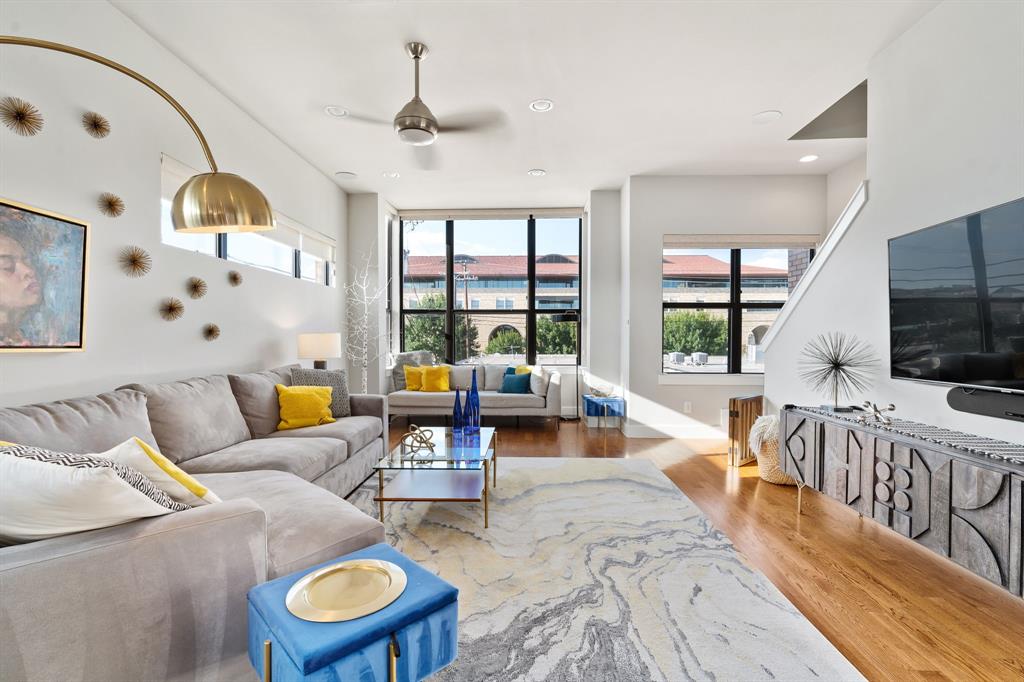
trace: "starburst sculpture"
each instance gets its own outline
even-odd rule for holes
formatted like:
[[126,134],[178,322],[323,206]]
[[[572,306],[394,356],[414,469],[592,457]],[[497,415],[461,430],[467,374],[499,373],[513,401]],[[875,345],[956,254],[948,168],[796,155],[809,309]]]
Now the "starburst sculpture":
[[17,134],[23,136],[34,136],[41,131],[44,121],[43,117],[37,108],[29,102],[16,97],[5,97],[0,100],[0,120],[7,127]]
[[161,301],[159,308],[160,315],[164,320],[173,321],[182,317],[184,313],[184,305],[182,301],[172,296]]
[[800,377],[814,390],[826,395],[833,400],[833,410],[840,410],[838,403],[841,396],[848,398],[855,392],[862,392],[870,388],[872,371],[877,364],[878,360],[871,346],[861,341],[856,337],[836,332],[818,336],[807,344],[803,350],[798,364]]
[[243,281],[243,276],[237,271],[233,270],[228,273],[228,280],[231,286],[236,287],[241,285]]
[[195,299],[199,299],[205,296],[208,290],[207,283],[202,278],[196,277],[190,277],[187,283],[187,290],[191,298]]
[[111,129],[109,121],[103,116],[95,112],[85,112],[82,117],[82,123],[83,127],[88,134],[95,138],[104,138],[110,133]]
[[216,340],[220,335],[220,329],[218,325],[211,323],[204,326],[203,331],[203,336],[205,340],[210,341]]
[[146,275],[150,270],[152,266],[152,258],[145,250],[137,246],[127,246],[122,249],[119,254],[119,262],[122,270],[127,276],[137,278]]
[[124,201],[118,196],[108,192],[101,194],[98,200],[98,207],[103,214],[112,217],[118,217],[124,213],[126,207]]

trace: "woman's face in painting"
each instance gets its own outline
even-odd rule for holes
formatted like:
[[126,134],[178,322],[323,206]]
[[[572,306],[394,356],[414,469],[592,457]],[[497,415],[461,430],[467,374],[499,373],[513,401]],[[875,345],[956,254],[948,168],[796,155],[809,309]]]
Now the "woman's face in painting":
[[41,301],[41,287],[34,268],[27,258],[24,250],[20,244],[9,236],[0,234],[0,311],[11,312],[30,307]]

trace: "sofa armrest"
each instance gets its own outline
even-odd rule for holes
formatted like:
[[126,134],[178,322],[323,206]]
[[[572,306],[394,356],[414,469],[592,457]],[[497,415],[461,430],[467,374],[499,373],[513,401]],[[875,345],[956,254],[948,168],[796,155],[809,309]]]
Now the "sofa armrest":
[[0,660],[0,679],[58,680],[64,679],[140,680],[145,679],[227,679],[243,670],[247,645],[247,590],[267,579],[266,517],[262,509],[249,499],[238,499],[102,529],[0,549],[0,640],[9,644]]
[[382,421],[382,449],[381,456],[388,452],[389,425],[388,404],[387,396],[378,394],[351,394],[350,399],[350,408],[352,416],[372,416],[379,417]]
[[561,374],[556,371],[551,371],[545,401],[546,412],[549,415],[561,417],[561,406],[562,401],[561,394]]

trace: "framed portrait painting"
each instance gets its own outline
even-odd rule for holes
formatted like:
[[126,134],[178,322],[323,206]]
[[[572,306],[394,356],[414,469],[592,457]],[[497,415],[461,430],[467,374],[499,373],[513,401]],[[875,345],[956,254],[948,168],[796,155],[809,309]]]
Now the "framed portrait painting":
[[83,351],[85,342],[89,223],[16,202],[0,198],[0,352],[65,351]]

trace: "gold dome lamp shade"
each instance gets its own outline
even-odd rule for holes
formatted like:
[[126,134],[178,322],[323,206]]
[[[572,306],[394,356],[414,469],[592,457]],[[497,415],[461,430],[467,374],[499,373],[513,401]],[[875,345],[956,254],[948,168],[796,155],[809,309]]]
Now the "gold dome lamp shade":
[[162,97],[186,120],[202,148],[212,172],[195,175],[185,182],[177,192],[172,203],[172,223],[176,232],[189,233],[215,233],[267,231],[276,228],[271,204],[257,187],[238,175],[219,171],[207,141],[193,118],[175,99],[153,82],[135,71],[102,56],[68,45],[39,39],[5,35],[0,35],[0,44],[18,45],[51,50],[80,57],[108,67],[140,82]]

